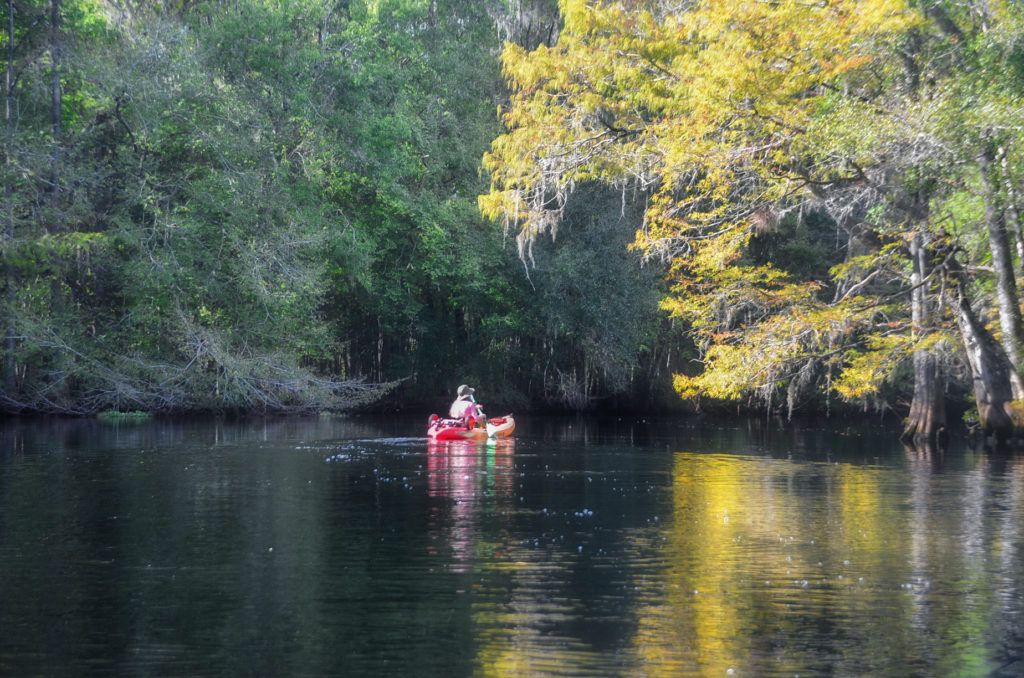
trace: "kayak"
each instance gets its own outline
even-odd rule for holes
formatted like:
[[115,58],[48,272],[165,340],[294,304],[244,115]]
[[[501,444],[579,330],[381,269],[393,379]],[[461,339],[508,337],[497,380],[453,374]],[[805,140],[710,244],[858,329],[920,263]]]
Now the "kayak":
[[433,413],[428,420],[428,437],[435,440],[459,440],[482,441],[492,438],[507,438],[511,436],[515,426],[514,418],[510,415],[491,418],[482,426],[471,418],[462,419],[442,418]]
[[497,417],[489,419],[486,424],[486,430],[489,438],[510,438],[515,428],[515,423],[513,415],[509,414],[502,417]]

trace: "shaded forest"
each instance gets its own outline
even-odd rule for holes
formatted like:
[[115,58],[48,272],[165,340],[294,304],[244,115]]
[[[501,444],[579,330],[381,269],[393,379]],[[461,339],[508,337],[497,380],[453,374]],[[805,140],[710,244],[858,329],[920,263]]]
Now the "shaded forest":
[[617,194],[595,192],[594,203],[568,216],[560,240],[537,247],[528,266],[520,259],[512,236],[480,215],[476,197],[488,187],[479,161],[501,128],[494,111],[508,99],[498,60],[505,38],[531,48],[558,36],[558,12],[553,3],[403,2],[107,2],[4,2],[6,121],[4,153],[4,409],[9,412],[188,411],[274,411],[345,408],[383,401],[389,407],[447,404],[458,383],[473,382],[494,406],[581,409],[613,401],[642,406],[663,400],[673,344],[657,309],[660,272],[626,250],[633,228]]
[[935,438],[959,412],[998,436],[1021,431],[1024,412],[1024,329],[1019,308],[1024,246],[1020,213],[1024,174],[1024,8],[1019,1],[851,0],[811,3],[530,0],[258,0],[150,2],[143,0],[4,0],[3,411],[87,414],[108,410],[274,412],[374,407],[439,409],[462,382],[474,384],[491,411],[691,408],[799,412],[882,412],[904,417],[908,437]]

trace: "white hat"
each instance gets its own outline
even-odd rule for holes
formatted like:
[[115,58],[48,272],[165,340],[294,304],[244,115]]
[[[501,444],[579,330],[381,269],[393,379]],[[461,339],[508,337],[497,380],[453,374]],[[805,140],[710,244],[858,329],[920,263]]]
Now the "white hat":
[[474,393],[474,389],[464,384],[459,386],[457,391],[458,399],[467,399]]

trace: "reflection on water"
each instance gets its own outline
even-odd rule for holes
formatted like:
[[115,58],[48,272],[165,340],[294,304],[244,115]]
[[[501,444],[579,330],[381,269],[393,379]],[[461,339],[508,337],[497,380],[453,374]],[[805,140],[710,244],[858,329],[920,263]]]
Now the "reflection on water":
[[0,428],[0,675],[349,675],[605,676],[1024,675],[1024,555],[1022,551],[1024,461],[1020,455],[969,451],[918,452],[895,445],[893,433],[872,427],[839,430],[781,429],[756,421],[718,428],[687,422],[544,420],[520,422],[515,439],[494,444],[427,443],[420,420],[317,419],[247,422],[151,422],[116,426],[90,422],[23,422]]
[[511,507],[514,482],[512,474],[515,444],[514,438],[486,443],[478,443],[465,441],[427,442],[428,497],[440,501],[432,506],[429,513],[429,535],[434,544],[431,554],[438,555],[437,543],[447,548],[446,563],[451,571],[461,573],[470,572],[484,541],[481,536],[479,521],[494,514],[498,510],[506,511]]

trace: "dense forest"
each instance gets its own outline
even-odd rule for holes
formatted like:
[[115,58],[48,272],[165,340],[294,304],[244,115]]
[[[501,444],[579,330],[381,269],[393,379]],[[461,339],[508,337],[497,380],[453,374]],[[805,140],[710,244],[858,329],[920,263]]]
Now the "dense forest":
[[185,411],[262,411],[342,408],[381,402],[445,407],[459,383],[474,382],[495,406],[581,408],[615,401],[642,404],[665,400],[673,342],[657,309],[660,274],[627,248],[632,236],[618,198],[595,190],[593,204],[568,215],[563,239],[537,248],[528,266],[519,258],[514,239],[480,215],[476,197],[488,188],[480,160],[501,129],[495,110],[508,99],[498,59],[505,38],[530,48],[558,36],[557,6],[470,2],[184,2],[4,1],[6,121],[4,152],[4,409],[10,412]]
[[564,0],[560,5],[563,29],[555,46],[530,51],[509,44],[501,60],[513,93],[502,117],[506,128],[483,161],[493,180],[480,202],[483,213],[506,224],[528,244],[558,226],[578,186],[592,183],[644,195],[644,214],[633,247],[669,267],[670,291],[661,304],[692,341],[698,357],[673,377],[677,391],[686,399],[734,402],[793,410],[859,405],[905,414],[905,436],[929,439],[946,432],[950,404],[974,402],[973,418],[991,433],[1005,437],[1021,430],[1022,329],[1019,287],[1024,251],[1020,213],[1024,108],[1024,5],[1017,1],[865,0],[750,2],[591,2]]
[[999,436],[1020,430],[1024,409],[1024,322],[1021,315],[1024,88],[1024,5],[1018,0],[738,0],[486,0],[176,0],[4,0],[3,411],[89,414],[105,410],[287,411],[359,407],[443,407],[459,383],[471,383],[499,409],[714,408],[793,412],[872,411],[905,417],[907,436],[932,438],[960,411]]

